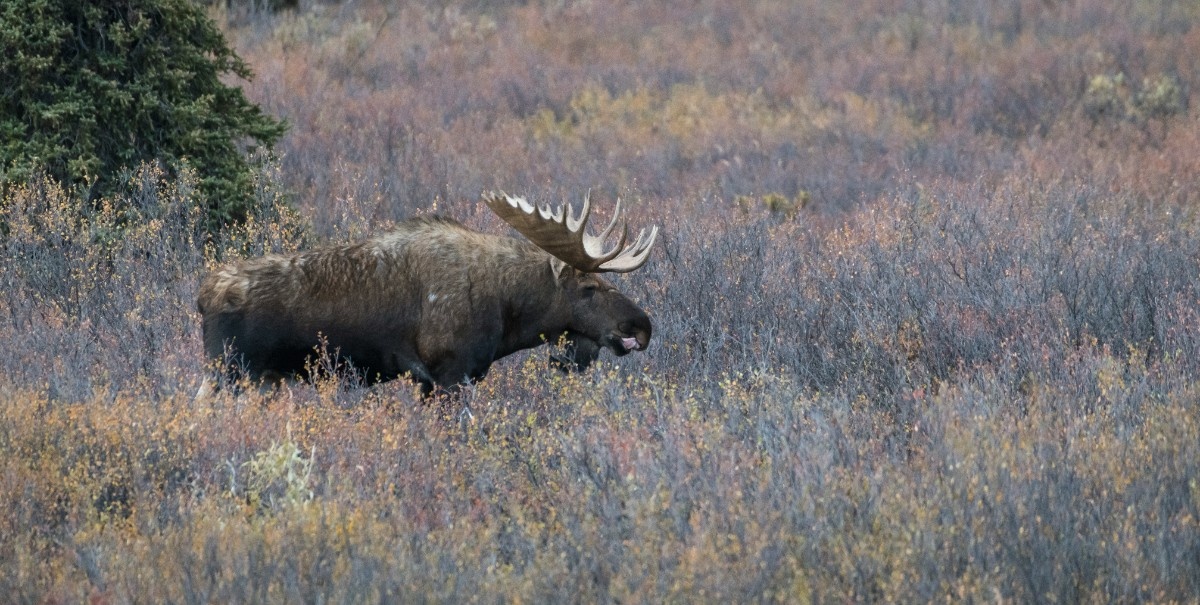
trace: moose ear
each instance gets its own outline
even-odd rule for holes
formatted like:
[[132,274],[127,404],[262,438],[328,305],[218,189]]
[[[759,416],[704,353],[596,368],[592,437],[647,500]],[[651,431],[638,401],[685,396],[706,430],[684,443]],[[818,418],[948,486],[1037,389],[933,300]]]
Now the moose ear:
[[553,274],[556,280],[561,280],[563,276],[562,275],[563,270],[567,267],[566,263],[553,256],[551,256],[549,260]]

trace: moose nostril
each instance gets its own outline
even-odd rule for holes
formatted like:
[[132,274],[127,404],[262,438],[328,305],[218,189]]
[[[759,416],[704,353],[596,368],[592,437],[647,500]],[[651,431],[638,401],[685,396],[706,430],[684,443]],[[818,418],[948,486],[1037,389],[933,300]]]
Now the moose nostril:
[[640,341],[644,339],[648,341],[652,332],[652,326],[648,317],[644,315],[622,322],[618,325],[618,329],[623,333],[637,335]]
[[640,331],[636,334],[636,338],[639,345],[639,349],[643,350],[647,348],[650,340],[651,335],[649,331]]

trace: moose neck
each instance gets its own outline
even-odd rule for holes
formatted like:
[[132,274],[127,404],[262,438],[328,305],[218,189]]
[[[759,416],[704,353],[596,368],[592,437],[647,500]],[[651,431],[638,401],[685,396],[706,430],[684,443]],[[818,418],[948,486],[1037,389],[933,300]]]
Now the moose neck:
[[537,346],[547,342],[556,343],[560,335],[566,331],[571,316],[570,304],[566,299],[551,266],[550,256],[539,250],[531,250],[530,255],[510,265],[504,282],[505,296],[507,303],[504,320],[504,336],[497,355],[502,356],[520,350]]

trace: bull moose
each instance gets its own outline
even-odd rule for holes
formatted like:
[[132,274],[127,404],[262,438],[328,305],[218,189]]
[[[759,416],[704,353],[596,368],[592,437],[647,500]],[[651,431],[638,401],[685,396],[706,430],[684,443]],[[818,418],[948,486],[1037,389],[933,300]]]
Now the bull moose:
[[319,248],[290,255],[269,255],[224,265],[203,279],[196,304],[203,318],[203,338],[206,355],[257,380],[267,381],[303,375],[321,344],[357,369],[369,384],[408,376],[420,383],[423,394],[483,378],[493,362],[516,351],[563,339],[565,348],[551,359],[563,369],[586,368],[605,347],[619,356],[648,347],[653,327],[646,313],[597,274],[630,272],[646,263],[658,230],[643,231],[627,246],[628,226],[623,224],[618,244],[606,250],[621,213],[620,199],[609,224],[596,236],[585,227],[591,210],[590,194],[576,217],[569,205],[536,207],[523,198],[489,191],[482,196],[488,207],[526,239],[475,232],[453,219],[431,216],[408,219],[392,231],[357,243]]

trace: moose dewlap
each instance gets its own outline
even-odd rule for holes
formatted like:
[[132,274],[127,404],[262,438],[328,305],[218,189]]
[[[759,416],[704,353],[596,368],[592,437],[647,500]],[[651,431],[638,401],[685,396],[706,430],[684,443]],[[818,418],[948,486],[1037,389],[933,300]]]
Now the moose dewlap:
[[553,359],[563,369],[587,367],[605,347],[619,356],[648,347],[653,327],[645,312],[597,274],[634,271],[646,262],[657,235],[657,226],[627,244],[628,229],[623,224],[617,245],[606,250],[606,243],[617,225],[621,210],[619,199],[611,222],[597,236],[587,233],[590,195],[576,217],[567,206],[536,208],[522,198],[489,191],[482,199],[494,212],[524,236],[525,240],[474,231],[451,219],[433,216],[410,219],[388,233],[350,245],[324,247],[290,255],[269,255],[221,266],[202,281],[198,298],[206,356],[258,380],[302,374],[319,346],[347,361],[370,383],[411,375],[428,395],[437,385],[446,388],[482,378],[493,362],[513,352],[566,338],[565,354]]

